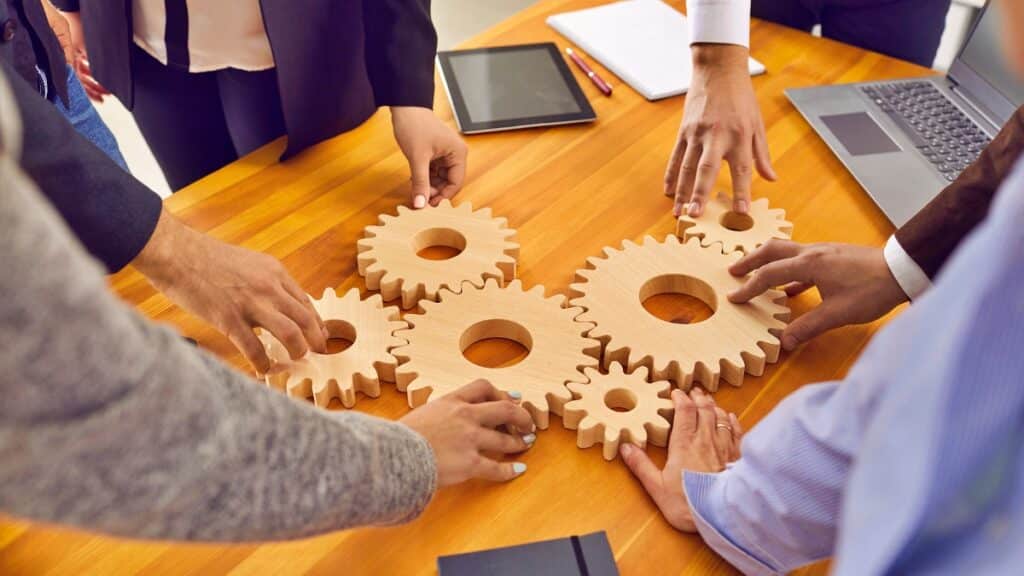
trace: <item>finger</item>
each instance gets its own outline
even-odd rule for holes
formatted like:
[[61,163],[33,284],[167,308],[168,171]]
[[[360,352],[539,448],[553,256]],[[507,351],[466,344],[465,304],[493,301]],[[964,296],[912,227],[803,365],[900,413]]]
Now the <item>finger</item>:
[[732,453],[733,441],[733,434],[728,413],[720,407],[714,406],[715,418],[714,444],[721,463],[725,463],[729,461]]
[[431,196],[430,177],[430,166],[431,158],[424,156],[415,156],[410,159],[410,165],[412,181],[412,200],[414,208],[419,209],[426,206]]
[[511,480],[519,476],[526,471],[527,465],[521,462],[500,462],[481,456],[471,472],[473,477],[480,478],[496,482],[502,482]]
[[793,321],[784,329],[782,336],[782,345],[784,350],[789,351],[827,331],[845,324],[843,319],[837,312],[835,308],[827,303],[824,303],[804,314]]
[[473,409],[477,422],[489,428],[495,428],[499,426],[510,426],[517,430],[532,430],[533,422],[530,413],[523,407],[509,400],[498,400],[474,404]]
[[290,276],[285,275],[281,283],[286,292],[313,315],[316,323],[325,340],[330,337],[329,332],[326,327],[325,323],[318,313],[309,296]]
[[793,282],[812,283],[812,272],[807,269],[807,263],[799,258],[789,258],[767,264],[757,269],[740,288],[728,294],[728,299],[734,303],[741,303],[746,302],[770,289]]
[[489,429],[479,431],[477,446],[480,451],[495,452],[506,454],[518,453],[526,450],[531,447],[536,438],[534,434],[521,435],[509,434]]
[[620,446],[619,451],[625,464],[642,485],[647,493],[658,503],[663,498],[663,488],[661,471],[656,467],[644,451],[627,442],[623,442]]
[[683,155],[683,159],[679,171],[673,213],[677,217],[682,214],[684,206],[688,204],[691,200],[693,185],[696,178],[701,151],[700,146],[694,143],[688,143]]
[[751,195],[751,183],[753,175],[751,161],[751,151],[749,147],[744,147],[738,151],[734,151],[729,160],[730,173],[733,192],[733,210],[738,213],[748,213]]
[[803,248],[800,244],[787,240],[771,239],[751,253],[740,259],[730,266],[729,271],[733,276],[743,276],[771,262],[786,258],[791,258],[799,254]]
[[717,421],[714,402],[710,395],[706,394],[699,388],[693,388],[691,391],[691,396],[696,407],[698,416],[696,437],[704,439],[709,444],[713,444],[714,431]]
[[680,132],[667,164],[664,180],[664,196],[675,197],[679,183],[679,177],[680,169],[687,146],[686,136]]
[[295,322],[277,310],[259,309],[249,318],[252,327],[259,327],[265,329],[273,335],[287,350],[291,359],[296,360],[302,358],[308,350],[308,344],[302,331]]
[[504,400],[507,396],[492,385],[489,381],[482,379],[478,379],[468,384],[467,384],[452,392],[448,396],[454,399],[473,404],[493,401]]
[[702,152],[698,166],[688,210],[688,214],[692,217],[698,217],[703,213],[704,207],[713,190],[721,165],[722,156],[715,146],[705,146]]
[[729,423],[732,428],[732,450],[730,460],[734,461],[740,458],[741,454],[740,448],[743,432],[743,430],[738,418],[734,413],[729,413]]
[[793,282],[785,287],[785,291],[788,297],[794,297],[804,292],[813,287],[813,284],[800,282]]
[[282,284],[282,291],[276,299],[278,310],[295,323],[301,331],[310,349],[324,354],[327,350],[327,338],[324,327],[318,315],[311,305],[305,304],[309,302],[304,293],[301,300],[297,299]]
[[672,392],[671,397],[674,409],[673,424],[670,434],[666,467],[672,467],[677,465],[677,460],[682,458],[686,451],[691,445],[698,428],[698,415],[696,405],[691,397],[680,389]]
[[453,197],[462,189],[465,177],[467,166],[464,157],[462,161],[448,167],[447,174],[447,183],[442,186],[439,192],[438,197],[442,199],[449,199]]
[[763,122],[759,119],[757,128],[755,131],[753,141],[753,149],[754,161],[759,174],[766,179],[770,181],[777,181],[777,175],[773,168],[770,156],[770,152],[765,133]]
[[229,339],[237,349],[241,352],[260,375],[267,373],[271,367],[271,362],[262,343],[247,324],[241,321],[239,321],[227,329],[226,334]]

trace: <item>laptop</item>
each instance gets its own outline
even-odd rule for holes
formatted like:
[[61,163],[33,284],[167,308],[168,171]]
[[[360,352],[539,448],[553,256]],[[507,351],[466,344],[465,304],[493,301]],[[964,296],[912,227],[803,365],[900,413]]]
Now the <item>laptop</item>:
[[946,76],[794,89],[787,90],[786,95],[895,226],[901,226],[907,221],[973,162],[1024,101],[1024,86],[1010,71],[1002,55],[999,34],[1001,14],[997,3],[989,2],[977,19],[958,55]]

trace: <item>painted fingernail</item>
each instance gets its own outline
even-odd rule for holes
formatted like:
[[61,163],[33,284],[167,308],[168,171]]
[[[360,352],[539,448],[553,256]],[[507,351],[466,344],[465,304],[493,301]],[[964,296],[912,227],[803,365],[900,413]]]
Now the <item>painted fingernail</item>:
[[515,476],[519,476],[525,472],[527,468],[527,464],[520,462],[514,462],[513,465],[513,471]]
[[415,208],[419,209],[425,207],[426,203],[426,197],[420,195],[415,196],[413,204]]
[[532,433],[522,436],[523,441],[528,445],[532,445],[536,440],[536,435]]
[[701,210],[700,203],[694,202],[689,205],[688,212],[689,216],[694,217],[698,217],[700,214],[700,208]]
[[518,391],[510,391],[506,393],[514,400],[521,400],[522,398],[522,393]]

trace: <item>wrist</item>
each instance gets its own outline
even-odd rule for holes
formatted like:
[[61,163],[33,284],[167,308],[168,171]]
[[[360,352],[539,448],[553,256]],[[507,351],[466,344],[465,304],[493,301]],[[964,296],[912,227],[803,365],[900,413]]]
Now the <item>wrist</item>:
[[155,228],[149,240],[133,262],[133,266],[149,279],[156,284],[160,284],[163,279],[175,275],[174,268],[177,257],[181,255],[185,243],[194,232],[182,223],[164,208],[162,208]]
[[691,45],[692,62],[695,70],[733,71],[740,70],[746,73],[749,51],[746,47],[737,45],[702,43]]

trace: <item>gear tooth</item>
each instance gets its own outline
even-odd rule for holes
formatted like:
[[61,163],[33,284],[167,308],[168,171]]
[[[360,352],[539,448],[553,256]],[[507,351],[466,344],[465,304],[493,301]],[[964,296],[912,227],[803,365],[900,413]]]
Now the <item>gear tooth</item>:
[[[525,291],[521,280],[517,278],[511,281],[507,286],[508,289],[517,291],[521,292]],[[496,282],[494,287],[497,287]]]
[[642,240],[643,247],[644,246],[650,246],[658,243],[656,239],[651,235],[645,235]]
[[[750,212],[753,212],[755,208],[761,210],[768,209],[769,202],[767,198],[762,197],[755,200],[751,201],[750,206]],[[771,211],[768,212],[771,213]]]
[[545,289],[543,285],[537,284],[525,292],[533,296],[539,297],[543,299],[545,298]]
[[671,234],[670,234],[665,237],[664,244],[677,245],[684,244],[688,244],[692,242],[699,243],[699,240],[695,239],[689,239],[685,242],[681,242],[679,238]]
[[621,376],[625,375],[625,371],[623,365],[618,362],[614,362],[608,365],[608,369],[609,375],[614,376]]
[[[610,246],[605,246],[602,250],[605,259],[609,259],[621,253],[622,251]],[[590,262],[593,257],[588,257],[587,261]],[[597,265],[595,262],[595,267]]]
[[631,239],[624,239],[622,242],[622,250],[624,251],[639,248],[639,245]]
[[318,300],[323,301],[329,299],[334,299],[338,297],[333,287],[326,287],[322,293]]
[[476,211],[475,214],[482,218],[491,219],[493,216],[493,210],[489,207],[483,207]]

